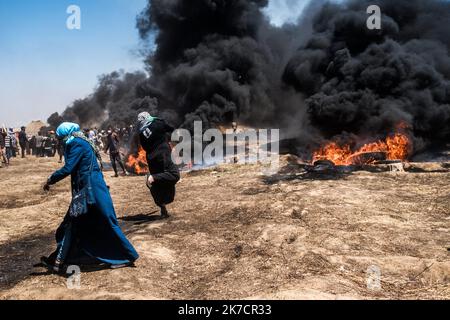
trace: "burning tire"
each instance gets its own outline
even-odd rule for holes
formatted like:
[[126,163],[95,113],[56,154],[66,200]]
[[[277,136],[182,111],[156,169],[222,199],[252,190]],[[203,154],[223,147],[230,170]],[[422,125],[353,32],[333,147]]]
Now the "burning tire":
[[332,161],[328,160],[318,160],[313,163],[313,166],[317,167],[318,166],[326,166],[331,168],[335,166],[335,165]]
[[361,165],[372,164],[378,161],[383,161],[387,160],[387,154],[384,152],[364,152],[366,153],[361,153],[353,155],[352,156],[348,158],[348,163],[350,163],[354,165]]

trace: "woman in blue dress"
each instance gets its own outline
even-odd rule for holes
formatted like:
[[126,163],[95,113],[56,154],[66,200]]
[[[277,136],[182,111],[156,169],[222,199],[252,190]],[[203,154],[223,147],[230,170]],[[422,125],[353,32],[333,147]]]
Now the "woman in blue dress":
[[56,233],[57,250],[48,257],[41,257],[41,263],[52,271],[63,272],[62,266],[75,265],[81,266],[92,265],[114,268],[133,266],[139,256],[132,245],[126,238],[118,224],[116,214],[110,194],[97,160],[99,156],[95,147],[80,131],[79,125],[67,122],[60,125],[56,132],[59,137],[64,139],[65,145],[65,166],[52,174],[43,188],[48,191],[50,186],[71,175],[73,193],[90,184],[89,192],[87,192],[88,212],[74,219],[68,212]]

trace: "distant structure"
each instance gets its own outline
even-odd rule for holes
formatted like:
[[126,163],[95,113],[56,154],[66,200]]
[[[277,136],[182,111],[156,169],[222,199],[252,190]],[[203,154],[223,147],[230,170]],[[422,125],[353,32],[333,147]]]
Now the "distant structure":
[[29,123],[29,124],[24,127],[26,127],[26,131],[28,136],[37,136],[42,127],[44,127],[48,126],[47,124],[39,120],[37,121],[33,121]]

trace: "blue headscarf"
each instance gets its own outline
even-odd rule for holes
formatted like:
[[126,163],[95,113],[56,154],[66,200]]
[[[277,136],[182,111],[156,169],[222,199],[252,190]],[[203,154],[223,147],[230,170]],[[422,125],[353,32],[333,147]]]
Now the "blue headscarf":
[[72,133],[80,131],[80,126],[77,124],[68,122],[64,122],[57,128],[56,133],[59,137],[66,138],[67,138],[66,144],[68,144],[76,138],[72,135]]

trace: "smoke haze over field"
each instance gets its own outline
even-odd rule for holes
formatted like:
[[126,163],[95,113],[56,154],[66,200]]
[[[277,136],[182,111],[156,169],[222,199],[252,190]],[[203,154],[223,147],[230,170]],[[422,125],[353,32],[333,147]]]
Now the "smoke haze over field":
[[[278,27],[271,24],[262,11],[268,4],[268,0],[170,0],[153,0],[137,18],[137,27],[145,48],[149,48],[150,37],[155,37],[156,50],[146,49],[145,66],[150,77],[142,73],[129,74],[114,73],[102,78],[95,93],[86,99],[78,101],[63,114],[64,118],[90,125],[101,122],[121,125],[131,122],[138,112],[146,110],[166,118],[175,125],[191,128],[194,120],[201,120],[206,128],[234,121],[254,126],[281,127],[287,137],[299,137],[302,143],[315,144],[346,132],[354,135],[375,137],[388,135],[400,122],[408,122],[418,141],[450,141],[450,36],[446,29],[450,22],[450,3],[437,0],[365,1],[349,1],[337,4],[315,1],[305,9],[303,16],[297,23]],[[374,4],[380,5],[382,15],[382,30],[370,30],[366,27],[367,7]]]

